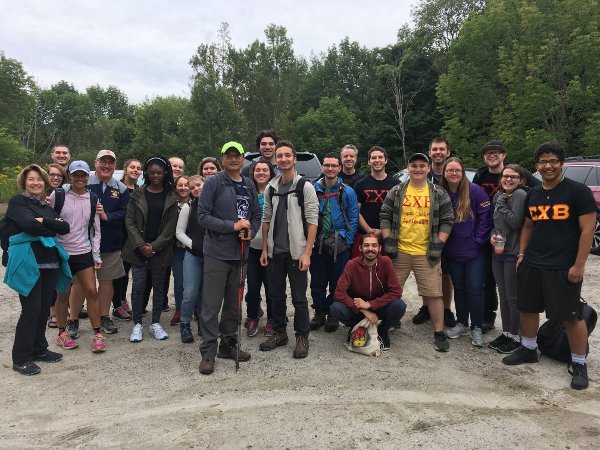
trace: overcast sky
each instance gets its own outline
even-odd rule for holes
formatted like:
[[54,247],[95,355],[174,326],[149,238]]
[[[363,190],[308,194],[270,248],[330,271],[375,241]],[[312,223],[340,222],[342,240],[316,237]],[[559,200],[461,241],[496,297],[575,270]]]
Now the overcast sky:
[[222,22],[229,22],[232,44],[237,48],[244,48],[256,39],[264,41],[264,29],[272,23],[286,27],[288,36],[293,40],[295,53],[306,57],[326,51],[329,46],[337,44],[346,36],[368,48],[388,45],[396,41],[396,33],[401,26],[410,22],[410,10],[417,0],[378,0],[370,2],[362,0],[329,1],[325,0],[271,1],[234,0],[230,1],[156,0],[137,1],[117,0],[2,0],[0,4],[0,50],[8,57],[18,60],[39,85],[46,88],[61,80],[66,80],[82,92],[89,85],[99,84],[104,87],[114,85],[126,93],[130,101],[136,103],[159,96],[189,96],[189,81],[192,73],[189,61],[199,44],[215,42]]

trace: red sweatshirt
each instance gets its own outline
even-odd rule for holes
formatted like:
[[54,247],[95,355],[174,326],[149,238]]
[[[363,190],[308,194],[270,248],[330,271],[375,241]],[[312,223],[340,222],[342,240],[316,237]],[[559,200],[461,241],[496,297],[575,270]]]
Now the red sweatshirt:
[[376,265],[372,267],[365,266],[362,261],[363,257],[361,256],[354,258],[347,263],[343,272],[337,283],[334,299],[345,304],[349,308],[355,312],[359,311],[354,304],[354,298],[361,298],[366,301],[370,302],[372,310],[376,310],[386,306],[393,300],[401,299],[402,293],[402,289],[390,258],[386,256],[378,255]]

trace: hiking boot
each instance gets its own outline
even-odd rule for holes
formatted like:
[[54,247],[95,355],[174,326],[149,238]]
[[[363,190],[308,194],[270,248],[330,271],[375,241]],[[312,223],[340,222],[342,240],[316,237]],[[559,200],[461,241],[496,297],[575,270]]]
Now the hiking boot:
[[94,335],[92,342],[92,352],[95,353],[101,353],[106,351],[105,338],[105,337],[102,333],[98,333]]
[[539,362],[539,358],[537,349],[529,349],[523,346],[521,346],[517,351],[510,355],[503,358],[502,362],[507,365],[519,365],[525,363],[535,363]]
[[449,343],[446,338],[446,334],[442,331],[437,331],[439,332],[434,332],[434,347],[436,351],[441,352],[447,352],[449,349]]
[[507,336],[503,333],[502,333],[488,344],[488,348],[492,349],[497,350],[504,345],[510,340],[513,341],[513,339]]
[[490,320],[488,321],[484,321],[482,324],[482,330],[483,334],[487,334],[486,333],[495,329],[495,322],[494,320]]
[[114,334],[118,332],[118,329],[112,320],[107,316],[101,316],[101,326],[104,330],[106,334]]
[[149,325],[149,330],[151,334],[155,339],[160,340],[164,340],[168,339],[168,335],[164,330],[159,323],[153,323]]
[[143,339],[143,329],[142,324],[135,324],[133,328],[132,332],[130,336],[130,342],[137,343],[137,342],[141,342]]
[[193,334],[191,330],[191,326],[190,322],[180,322],[180,328],[181,342],[184,343],[190,343],[194,342],[194,339]]
[[68,320],[65,327],[67,332],[72,339],[76,339],[80,337],[79,330],[79,320]]
[[123,306],[120,307],[116,309],[115,310],[114,308],[112,314],[113,318],[124,321],[131,320],[131,316]]
[[68,350],[73,349],[78,347],[78,343],[70,337],[67,331],[66,330],[61,333],[58,334],[56,338],[56,345],[63,348],[63,349]]
[[308,335],[301,335],[296,337],[296,345],[293,352],[293,358],[300,359],[308,357],[309,346]]
[[279,346],[283,346],[288,344],[288,337],[286,331],[280,333],[276,332],[266,340],[261,343],[259,347],[261,351],[270,351],[274,349]]
[[444,309],[444,323],[445,327],[452,328],[457,324],[456,319],[454,313],[449,309]]
[[[237,343],[235,341],[225,342],[225,340],[221,339],[218,350],[217,357],[225,359],[229,359],[236,360],[238,359],[237,347]],[[239,362],[245,362],[251,359],[251,355],[249,352],[244,351],[240,349],[239,352]]]
[[310,329],[312,330],[316,330],[318,329],[326,323],[326,315],[324,311],[316,309],[313,317],[310,322]]
[[587,365],[571,362],[568,372],[572,375],[571,388],[578,390],[588,389],[588,382]]
[[41,368],[32,361],[26,363],[22,365],[13,364],[12,369],[13,367],[13,370],[23,375],[30,376],[37,374],[41,372]]
[[428,309],[428,307],[424,305],[419,310],[417,314],[412,318],[412,322],[415,324],[420,324],[424,323],[429,320],[431,319]]
[[171,327],[172,326],[175,326],[179,324],[180,322],[181,317],[181,313],[177,311],[176,311],[173,316],[170,322]]
[[327,315],[325,326],[324,328],[326,332],[334,332],[338,329],[339,325],[339,320],[331,315]]
[[269,337],[272,336],[273,332],[273,321],[272,319],[268,319],[265,326],[264,331],[264,335],[265,337]]
[[381,327],[381,324],[378,328],[378,334],[381,341],[382,347],[381,346],[382,351],[389,351],[391,347],[391,344],[389,334],[389,329],[385,329]]
[[483,337],[482,329],[479,327],[474,327],[471,331],[471,333],[472,345],[478,347],[483,348],[485,345]]
[[512,354],[516,352],[521,347],[521,343],[511,338],[507,338],[507,339],[508,340],[503,343],[496,349],[499,353],[504,354]]
[[78,318],[81,319],[86,319],[90,316],[89,315],[86,309],[82,307],[78,315]]
[[199,365],[199,371],[201,374],[208,375],[213,373],[214,372],[215,362],[213,358],[213,360],[209,359],[203,359]]
[[259,319],[253,319],[247,318],[245,325],[247,329],[247,337],[251,337],[255,336],[258,332]]
[[48,350],[43,354],[34,357],[34,361],[38,362],[51,363],[55,363],[60,361],[63,359],[63,355],[60,353],[55,352]]
[[470,336],[471,332],[469,328],[463,324],[461,323],[457,323],[454,327],[446,332],[446,336],[451,339],[455,339],[461,336]]

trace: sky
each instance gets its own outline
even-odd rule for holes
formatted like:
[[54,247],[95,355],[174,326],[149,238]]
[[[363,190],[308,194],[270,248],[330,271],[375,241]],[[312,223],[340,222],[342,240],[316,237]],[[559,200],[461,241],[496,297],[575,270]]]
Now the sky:
[[369,2],[362,0],[329,1],[309,0],[292,1],[222,0],[148,0],[144,1],[116,0],[1,0],[0,5],[0,50],[7,57],[20,61],[39,86],[47,88],[61,80],[66,80],[82,92],[89,86],[98,84],[105,88],[113,84],[126,94],[130,102],[137,103],[160,96],[176,95],[189,98],[192,70],[188,62],[199,45],[217,42],[217,32],[223,22],[228,22],[233,47],[244,48],[256,40],[265,41],[264,31],[269,24],[284,26],[297,54],[307,58],[325,51],[346,37],[368,48],[381,47],[395,42],[398,29],[411,21],[410,12],[418,0],[380,0]]

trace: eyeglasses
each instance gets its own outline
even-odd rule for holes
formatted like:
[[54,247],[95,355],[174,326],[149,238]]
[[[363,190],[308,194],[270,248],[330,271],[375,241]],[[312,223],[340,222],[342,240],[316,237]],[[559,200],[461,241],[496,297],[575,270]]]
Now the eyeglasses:
[[485,153],[484,157],[498,156],[503,152],[497,151],[489,151]]
[[243,157],[243,155],[239,153],[233,153],[231,154],[225,154],[224,153],[223,158],[228,159],[237,159]]
[[462,169],[447,169],[446,168],[445,173],[450,174],[459,174],[463,172]]
[[112,160],[97,160],[97,161],[100,165],[111,166],[115,165],[116,163],[116,161]]
[[340,167],[339,166],[339,164],[323,164],[323,167],[327,169],[334,168]]
[[561,161],[557,159],[552,159],[548,160],[540,160],[536,162],[536,165],[540,167],[544,167],[549,164],[552,166],[556,166],[560,165]]
[[502,178],[508,180],[518,180],[522,178],[518,175],[502,175]]

